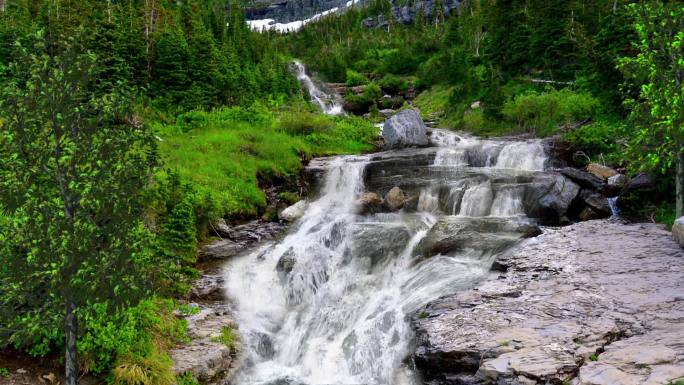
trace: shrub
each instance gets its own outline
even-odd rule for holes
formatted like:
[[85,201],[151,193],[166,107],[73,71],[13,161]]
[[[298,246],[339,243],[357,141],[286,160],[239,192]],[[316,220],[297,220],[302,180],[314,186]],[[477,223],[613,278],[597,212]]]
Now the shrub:
[[[95,313],[82,317],[85,324],[85,332],[78,342],[78,348],[83,361],[83,368],[87,371],[98,374],[110,369],[116,361],[118,365],[136,362],[141,365],[143,360],[164,361],[157,351],[169,348],[177,343],[186,339],[187,325],[186,321],[177,318],[172,314],[176,307],[172,300],[151,299],[141,302],[138,306],[112,314],[109,310],[107,304],[98,304],[94,306]],[[126,371],[133,371],[133,365],[126,365]]]
[[282,130],[288,134],[297,136],[306,135],[316,132],[322,132],[331,129],[333,125],[332,121],[327,116],[303,111],[297,112],[290,112],[283,114],[279,122],[279,125]]
[[408,84],[405,80],[398,76],[391,74],[386,74],[379,82],[379,86],[384,90],[389,93],[395,94],[401,92],[405,92],[408,88]]
[[362,74],[350,69],[347,69],[346,72],[346,83],[345,81],[346,86],[351,87],[368,84],[369,82],[365,75]]
[[553,90],[541,93],[533,91],[520,95],[504,103],[502,111],[503,116],[510,122],[515,123],[519,128],[534,131],[541,135],[551,134],[558,125],[572,123],[590,117],[594,112],[598,104],[597,100],[588,94],[574,92],[568,89],[557,91]]

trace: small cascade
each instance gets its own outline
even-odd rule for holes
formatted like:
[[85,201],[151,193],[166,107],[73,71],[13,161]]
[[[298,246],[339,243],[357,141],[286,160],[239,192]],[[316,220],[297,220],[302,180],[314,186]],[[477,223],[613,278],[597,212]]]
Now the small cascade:
[[612,216],[612,218],[616,218],[620,216],[620,211],[617,202],[619,198],[618,196],[614,197],[607,198],[611,210]]
[[298,79],[307,90],[312,100],[320,109],[323,113],[330,115],[340,115],[344,113],[343,107],[343,103],[340,97],[335,92],[327,93],[320,89],[306,72],[305,66],[299,61],[293,61],[296,73]]
[[524,211],[522,199],[523,189],[518,186],[514,186],[506,188],[500,188],[496,194],[492,204],[490,216],[504,217],[524,214]]
[[492,186],[490,181],[485,181],[485,182],[469,187],[465,192],[462,199],[459,215],[461,216],[476,217],[488,216],[492,206],[493,193],[492,192]]
[[439,210],[439,193],[438,189],[434,188],[426,188],[428,189],[423,189],[420,193],[417,207],[418,211],[427,212],[435,212]]
[[496,168],[502,168],[534,171],[543,170],[547,158],[541,141],[535,140],[536,141],[515,142],[505,145],[498,156],[498,160],[496,164]]

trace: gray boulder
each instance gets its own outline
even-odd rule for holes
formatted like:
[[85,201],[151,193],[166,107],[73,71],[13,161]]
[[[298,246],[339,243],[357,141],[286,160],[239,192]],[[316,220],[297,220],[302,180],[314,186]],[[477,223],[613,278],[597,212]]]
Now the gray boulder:
[[603,195],[593,191],[584,189],[580,192],[579,197],[583,203],[587,205],[597,213],[599,218],[609,217],[612,213],[608,199]]
[[418,112],[414,110],[404,110],[387,120],[384,124],[382,131],[382,136],[385,141],[387,148],[400,148],[412,146],[427,146],[428,142],[427,129]]
[[279,219],[289,222],[292,222],[302,217],[305,213],[308,206],[307,202],[305,200],[301,200],[296,203],[288,207],[282,211],[278,214]]
[[580,191],[580,187],[570,179],[561,174],[553,173],[548,173],[544,174],[537,174],[532,182],[526,188],[524,200],[525,211],[530,217],[539,219],[540,224],[547,225],[551,225],[566,224],[569,220],[567,217],[569,207]]
[[599,178],[592,174],[571,167],[567,167],[560,170],[561,174],[571,179],[575,182],[581,186],[585,188],[590,188],[596,190],[601,190],[604,184],[602,179]]
[[672,228],[672,233],[675,240],[680,246],[684,247],[684,217],[679,217],[675,222]]

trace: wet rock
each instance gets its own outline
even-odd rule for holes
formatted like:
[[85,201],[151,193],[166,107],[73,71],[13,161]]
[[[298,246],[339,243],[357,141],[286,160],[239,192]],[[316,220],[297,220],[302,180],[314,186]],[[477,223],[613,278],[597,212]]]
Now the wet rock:
[[[476,288],[438,299],[419,311],[412,321],[416,331],[417,347],[413,358],[426,383],[511,384],[668,384],[684,375],[684,304],[681,293],[681,283],[684,278],[684,253],[661,226],[648,224],[628,225],[607,221],[591,221],[556,229],[549,228],[540,236],[523,242],[497,260],[502,268]],[[467,378],[469,382],[450,382],[457,378]],[[589,356],[597,356],[599,360],[591,361]]]
[[176,347],[169,352],[174,363],[173,370],[176,375],[180,375],[184,373],[191,373],[195,379],[202,383],[213,384],[223,383],[224,380],[230,377],[236,368],[234,357],[239,347],[237,343],[233,346],[227,346],[217,340],[224,328],[236,329],[236,324],[225,309],[211,308],[204,308],[197,314],[187,317],[188,325],[188,334],[191,339],[190,343]]
[[626,184],[630,179],[623,174],[619,174],[612,176],[607,179],[607,183],[604,187],[603,192],[605,196],[609,197],[613,197],[618,196],[623,189]]
[[224,280],[223,276],[219,275],[203,275],[193,286],[189,294],[189,299],[201,301],[221,301],[224,297],[223,288]]
[[292,271],[296,263],[296,260],[292,249],[287,250],[279,259],[276,265],[276,270],[281,273],[288,274]]
[[560,174],[554,173],[536,174],[533,181],[526,188],[523,202],[527,215],[533,218],[537,218],[542,225],[555,225],[567,222],[568,209],[579,192],[580,188],[576,183]]
[[370,268],[375,266],[382,262],[398,256],[405,248],[411,236],[409,229],[403,223],[360,223],[354,226],[352,233],[354,234],[350,252],[351,255],[370,259]]
[[370,213],[376,213],[381,211],[384,201],[382,197],[376,193],[372,192],[368,192],[361,195],[359,199],[359,203],[361,206],[361,211],[363,214]]
[[198,261],[204,261],[214,259],[222,259],[234,256],[242,251],[247,247],[242,243],[235,242],[229,239],[222,239],[214,242],[201,248],[201,249],[198,255]]
[[612,215],[612,211],[609,203],[607,198],[601,194],[587,189],[582,189],[579,195],[579,199],[581,200],[583,204],[589,207],[598,214],[599,218],[604,218],[608,217]]
[[281,232],[287,226],[277,222],[269,222],[261,220],[255,220],[244,224],[235,226],[226,225],[224,221],[219,221],[217,225],[213,225],[213,231],[222,238],[202,247],[199,251],[197,259],[201,262],[224,259],[237,255],[253,244],[264,240],[271,239]]
[[302,217],[305,213],[308,206],[307,202],[305,200],[301,200],[296,203],[288,207],[282,211],[278,215],[279,219],[289,222],[292,222]]
[[428,145],[428,138],[426,132],[426,127],[418,112],[414,110],[407,109],[393,116],[384,123],[382,131],[382,137],[384,138],[387,148],[399,148],[413,146],[424,146]]
[[586,168],[587,172],[605,181],[609,178],[613,176],[618,175],[618,172],[612,168],[595,163],[590,163]]
[[567,167],[560,170],[560,173],[569,178],[573,181],[579,185],[584,188],[589,188],[597,191],[602,189],[604,184],[603,180],[590,173],[585,172],[571,167]]
[[426,258],[439,254],[444,255],[470,248],[489,251],[502,251],[520,239],[539,235],[541,231],[538,226],[529,223],[512,221],[500,218],[472,218],[452,216],[444,216],[436,223],[416,247],[416,252]]
[[684,217],[679,217],[674,223],[672,227],[672,233],[675,240],[680,246],[684,247]]
[[386,194],[384,200],[386,205],[390,211],[396,211],[401,209],[407,201],[408,199],[407,197],[401,188],[395,186]]

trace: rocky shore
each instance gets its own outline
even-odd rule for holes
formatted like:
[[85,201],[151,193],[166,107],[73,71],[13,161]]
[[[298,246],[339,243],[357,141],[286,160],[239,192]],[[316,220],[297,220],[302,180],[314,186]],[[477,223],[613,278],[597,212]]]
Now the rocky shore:
[[490,277],[474,288],[433,302],[416,314],[412,322],[417,332],[417,349],[413,357],[416,367],[423,373],[426,384],[542,384],[613,385],[674,384],[684,376],[684,252],[662,226],[653,224],[626,224],[613,220],[595,220],[558,228],[546,227],[542,235],[524,241],[496,261]]

